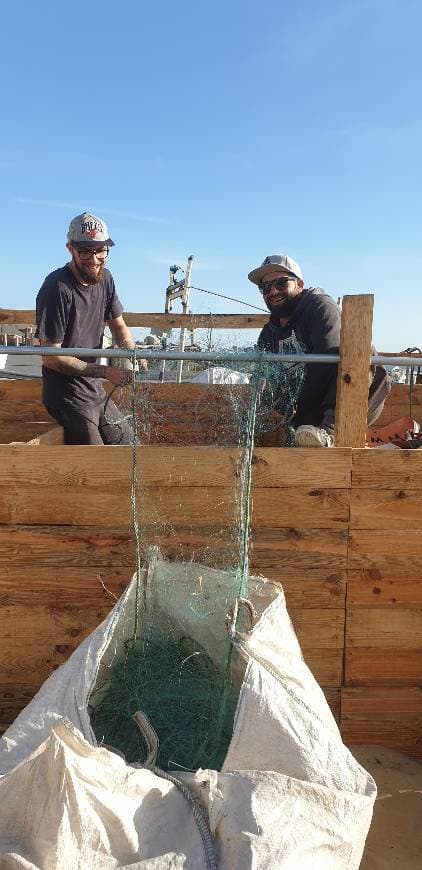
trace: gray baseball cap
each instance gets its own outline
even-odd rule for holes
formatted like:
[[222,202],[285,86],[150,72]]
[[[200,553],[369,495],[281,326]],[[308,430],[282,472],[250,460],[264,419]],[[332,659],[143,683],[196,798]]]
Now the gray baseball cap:
[[68,242],[75,244],[75,246],[83,248],[98,248],[106,246],[110,247],[115,244],[109,237],[108,228],[104,221],[98,217],[88,212],[85,212],[72,219],[69,228],[67,238]]
[[293,276],[302,280],[303,280],[303,277],[301,269],[298,263],[287,254],[268,255],[261,265],[250,272],[248,275],[249,280],[257,285],[259,285],[267,273],[277,271],[288,272]]

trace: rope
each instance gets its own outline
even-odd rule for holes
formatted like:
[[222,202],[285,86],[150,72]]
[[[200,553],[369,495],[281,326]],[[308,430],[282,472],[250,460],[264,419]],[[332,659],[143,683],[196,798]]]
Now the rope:
[[163,779],[168,781],[175,786],[189,803],[202,840],[208,870],[217,870],[217,865],[215,857],[214,844],[212,835],[201,808],[197,800],[189,789],[179,780],[174,776],[158,767],[155,763],[158,752],[159,741],[158,736],[148,719],[141,711],[137,711],[132,717],[135,721],[141,733],[147,749],[147,758],[142,767],[151,770],[154,774]]
[[233,301],[237,303],[245,306],[268,314],[268,310],[245,302],[241,300],[222,294],[216,291],[212,291],[190,285],[190,289],[191,289],[231,301]]
[[138,635],[139,615],[139,609],[141,577],[140,536],[137,515],[137,444],[138,446],[137,431],[136,398],[136,345],[133,350],[132,365],[131,409],[133,438],[132,447],[132,468],[131,491],[131,517],[132,527],[135,543],[136,577],[135,604],[134,628],[132,640],[133,644],[136,640]]
[[241,479],[242,483],[240,497],[240,578],[239,597],[244,597],[247,591],[249,572],[249,550],[251,507],[252,469],[257,407],[262,378],[262,360],[260,360],[254,373],[252,395],[248,413],[246,446],[243,458],[243,467],[241,473]]

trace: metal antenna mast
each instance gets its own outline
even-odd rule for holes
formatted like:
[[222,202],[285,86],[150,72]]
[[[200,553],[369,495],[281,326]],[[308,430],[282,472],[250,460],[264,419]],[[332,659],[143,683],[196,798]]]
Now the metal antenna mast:
[[[190,295],[192,266],[193,262],[193,254],[188,257],[186,270],[184,276],[181,280],[177,281],[176,276],[177,272],[181,270],[181,267],[176,265],[170,267],[170,283],[166,290],[166,294],[165,313],[171,312],[173,301],[177,298],[181,298],[183,314],[187,314],[188,310]],[[185,349],[186,339],[186,330],[183,326],[180,331],[179,348],[182,353]],[[176,382],[180,384],[182,376],[183,359],[180,359],[177,364],[176,378]],[[160,380],[163,380],[164,368],[163,364],[160,374]]]

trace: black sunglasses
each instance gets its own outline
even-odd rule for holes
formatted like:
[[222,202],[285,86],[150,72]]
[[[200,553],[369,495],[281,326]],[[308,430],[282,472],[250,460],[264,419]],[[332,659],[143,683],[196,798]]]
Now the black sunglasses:
[[259,284],[259,289],[262,294],[265,295],[269,293],[272,287],[274,287],[278,290],[285,290],[287,287],[289,281],[296,280],[295,276],[282,276],[274,280],[268,281],[264,281]]

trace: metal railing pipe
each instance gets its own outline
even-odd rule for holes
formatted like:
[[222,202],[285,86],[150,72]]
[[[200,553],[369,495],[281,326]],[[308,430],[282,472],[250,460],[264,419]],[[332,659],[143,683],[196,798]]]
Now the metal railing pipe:
[[[327,364],[338,363],[340,358],[338,354],[280,354],[253,352],[244,352],[232,353],[222,350],[202,352],[150,350],[143,348],[136,348],[136,359],[172,360],[201,361],[252,362],[285,363]],[[133,359],[134,351],[118,348],[55,348],[47,346],[25,346],[21,347],[0,345],[0,353],[9,355],[74,356],[81,358],[122,358]],[[406,367],[418,365],[418,357],[390,357],[374,355],[371,359],[371,365],[401,366]]]

